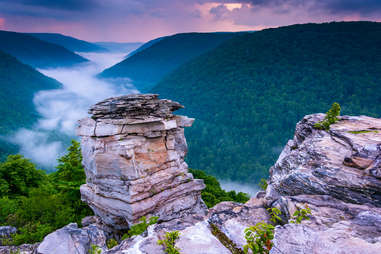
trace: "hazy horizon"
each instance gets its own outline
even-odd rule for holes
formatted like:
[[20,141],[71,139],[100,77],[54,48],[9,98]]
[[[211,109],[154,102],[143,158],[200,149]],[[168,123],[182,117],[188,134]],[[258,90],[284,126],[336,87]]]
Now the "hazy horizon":
[[113,42],[145,42],[155,38],[178,33],[195,32],[250,31],[301,23],[318,23],[336,21],[357,21],[361,20],[374,21],[381,21],[381,1],[369,0],[310,0],[306,1],[294,0],[235,0],[231,1],[221,0],[160,0],[156,1],[150,0],[137,1],[133,0],[111,0],[106,2],[99,0],[86,0],[68,1],[56,0],[52,1],[44,0],[35,1],[25,0],[1,0],[0,5],[0,30],[5,30],[21,32],[59,33],[92,42],[108,41]]

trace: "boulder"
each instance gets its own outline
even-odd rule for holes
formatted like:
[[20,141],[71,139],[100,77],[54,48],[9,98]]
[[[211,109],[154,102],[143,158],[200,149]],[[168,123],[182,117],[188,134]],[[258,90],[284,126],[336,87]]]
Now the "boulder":
[[37,254],[50,254],[54,253],[71,254],[88,254],[89,251],[92,245],[96,245],[102,249],[106,249],[106,237],[103,231],[94,225],[90,225],[84,228],[78,228],[77,223],[72,223],[46,236],[39,246],[38,245]]

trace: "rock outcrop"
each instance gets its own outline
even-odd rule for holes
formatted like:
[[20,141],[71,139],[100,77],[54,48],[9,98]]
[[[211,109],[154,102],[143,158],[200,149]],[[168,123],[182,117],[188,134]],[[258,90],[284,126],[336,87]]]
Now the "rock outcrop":
[[276,228],[273,248],[270,253],[364,253],[375,254],[381,252],[381,185],[380,170],[381,148],[381,120],[364,116],[354,117],[344,116],[335,124],[331,125],[329,131],[313,129],[313,124],[323,119],[323,114],[305,116],[297,125],[294,139],[288,142],[275,165],[270,170],[270,183],[266,192],[266,205],[274,207],[279,207],[287,218],[297,209],[308,205],[312,212],[311,220],[306,221],[299,225],[287,225]]
[[[323,113],[306,116],[297,124],[294,138],[288,142],[275,164],[271,169],[267,189],[258,193],[246,203],[222,202],[207,211],[200,197],[200,192],[204,186],[202,182],[194,179],[188,172],[184,157],[187,151],[183,128],[192,124],[193,120],[186,117],[173,115],[172,111],[181,108],[180,104],[167,100],[159,100],[157,95],[133,95],[108,99],[91,107],[92,118],[81,120],[78,132],[82,140],[82,149],[88,182],[81,187],[82,198],[90,205],[96,216],[83,218],[85,227],[79,230],[75,224],[71,224],[47,236],[34,253],[87,253],[91,244],[98,245],[104,254],[165,254],[164,248],[156,243],[168,232],[176,230],[181,234],[175,245],[182,254],[243,254],[243,247],[246,243],[244,236],[244,229],[259,222],[271,223],[268,209],[276,207],[282,212],[282,221],[275,228],[271,254],[317,253],[336,254],[348,253],[381,254],[381,120],[364,116],[354,117],[344,116],[327,131],[315,129],[313,124],[324,119]],[[110,231],[104,232],[99,228],[125,229],[143,215],[160,217],[159,223],[150,226],[145,233],[124,240],[110,250],[105,247],[106,237],[110,237]],[[297,224],[288,223],[294,212],[307,206],[311,209],[310,219]]]
[[[243,247],[246,243],[244,236],[244,228],[262,221],[270,224],[268,208],[277,207],[282,211],[283,225],[276,226],[271,253],[275,254],[312,253],[352,253],[379,254],[381,249],[381,205],[380,201],[381,181],[378,174],[381,138],[381,119],[365,117],[341,117],[339,122],[331,126],[329,131],[314,129],[313,125],[324,118],[323,114],[308,115],[297,125],[294,139],[288,142],[275,165],[271,168],[269,183],[266,192],[260,192],[245,204],[230,202],[223,202],[210,209],[205,220],[179,228],[182,222],[152,225],[147,235],[126,240],[120,245],[107,253],[111,254],[132,253],[150,253],[164,254],[163,249],[157,246],[156,241],[162,237],[164,231],[180,230],[180,238],[176,244],[181,253],[203,254],[224,253],[243,253]],[[305,220],[300,224],[291,224],[287,222],[297,209],[303,208],[307,205],[311,210],[310,220]]]
[[17,228],[10,226],[0,226],[0,246],[1,246],[3,241],[6,240],[4,241],[11,239],[12,235],[16,233],[17,232]]
[[173,115],[172,111],[182,108],[183,106],[176,102],[159,99],[157,95],[151,94],[143,95],[129,95],[107,99],[91,107],[89,113],[93,116],[80,121],[77,134],[81,137],[81,145],[85,170],[87,178],[86,184],[81,187],[82,199],[87,202],[97,216],[101,219],[102,223],[113,229],[119,230],[127,228],[143,216],[158,216],[161,221],[167,221],[193,214],[206,215],[206,207],[201,199],[200,192],[205,187],[202,180],[194,180],[192,174],[188,173],[188,167],[184,160],[187,150],[187,146],[184,134],[184,128],[192,125],[194,119],[183,116]]

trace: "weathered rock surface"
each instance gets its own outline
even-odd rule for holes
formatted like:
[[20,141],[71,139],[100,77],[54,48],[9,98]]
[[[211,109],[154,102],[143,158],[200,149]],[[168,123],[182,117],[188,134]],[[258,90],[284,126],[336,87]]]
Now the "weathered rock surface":
[[167,221],[186,216],[194,213],[206,215],[206,208],[199,194],[204,187],[202,180],[195,180],[188,170],[188,165],[183,161],[188,149],[184,135],[184,127],[191,126],[194,120],[183,116],[172,115],[172,111],[183,107],[179,103],[168,100],[160,100],[157,95],[147,94],[145,95],[130,95],[107,99],[93,106],[89,112],[93,117],[80,120],[77,134],[81,136],[81,144],[87,181],[81,188],[82,199],[89,205],[105,225],[117,230],[126,229],[130,225],[137,222],[141,216],[158,216],[161,221]]
[[364,116],[354,117],[342,116],[337,124],[332,124],[329,131],[318,130],[313,128],[314,123],[323,120],[324,114],[317,114],[304,117],[297,125],[294,139],[289,141],[276,163],[270,170],[270,183],[266,192],[266,202],[268,206],[279,207],[288,218],[297,209],[308,205],[312,212],[311,220],[305,221],[300,225],[292,225],[278,226],[275,231],[274,246],[270,253],[365,253],[374,254],[381,253],[381,180],[379,176],[381,153],[381,120]]
[[17,228],[10,226],[0,226],[0,246],[3,245],[3,242],[12,238],[12,235],[16,233],[17,232]]
[[[178,103],[167,100],[159,100],[156,95],[133,95],[109,99],[95,105],[90,111],[93,117],[81,120],[78,132],[82,140],[82,149],[86,171],[87,183],[81,187],[82,198],[91,206],[97,216],[84,218],[83,223],[86,227],[79,230],[75,224],[71,224],[47,236],[35,252],[25,253],[87,253],[92,244],[99,246],[104,254],[165,254],[164,248],[156,243],[168,232],[177,230],[181,233],[176,245],[182,254],[243,254],[244,229],[262,221],[270,224],[268,208],[277,207],[282,211],[283,226],[276,226],[271,254],[317,253],[350,254],[381,254],[381,120],[364,116],[356,117],[344,116],[327,131],[314,129],[313,125],[324,118],[323,114],[308,115],[297,124],[294,139],[289,141],[270,172],[269,184],[265,192],[260,192],[246,203],[222,202],[207,211],[200,197],[200,192],[204,186],[202,182],[194,179],[188,172],[184,157],[187,151],[183,128],[192,125],[193,119],[173,115],[171,111],[183,107]],[[159,223],[149,227],[146,233],[125,240],[110,250],[105,247],[107,233],[98,228],[125,229],[143,215],[160,217]],[[289,224],[288,221],[294,212],[307,206],[311,209],[310,220],[305,220],[300,224]]]
[[22,254],[36,254],[37,248],[39,244],[40,243],[37,243],[33,244],[23,244],[19,246],[0,246],[0,254]]
[[106,248],[106,237],[103,231],[94,225],[90,225],[84,228],[78,228],[77,223],[72,223],[46,236],[37,249],[37,254],[50,254],[54,253],[71,254],[87,254],[92,245],[95,245],[105,250]]

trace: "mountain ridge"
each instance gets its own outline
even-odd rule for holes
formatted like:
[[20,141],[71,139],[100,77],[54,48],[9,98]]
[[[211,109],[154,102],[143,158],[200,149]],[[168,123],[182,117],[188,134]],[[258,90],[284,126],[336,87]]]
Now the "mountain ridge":
[[0,31],[0,50],[1,50],[15,57],[20,61],[36,68],[46,68],[67,67],[82,63],[89,61],[88,60],[76,54],[61,46],[43,41],[30,35],[9,31]]
[[37,38],[43,41],[44,41],[58,45],[59,45],[73,52],[103,52],[107,51],[106,49],[100,46],[95,43],[93,43],[73,37],[58,33],[27,33],[27,34]]
[[193,128],[185,130],[189,140],[190,151],[187,158],[190,167],[204,169],[208,173],[219,177],[239,181],[246,181],[266,177],[268,167],[274,163],[282,145],[292,135],[291,126],[304,115],[327,108],[336,100],[340,103],[345,114],[363,114],[373,116],[380,116],[381,109],[377,103],[368,103],[372,101],[379,101],[381,78],[377,72],[381,67],[381,23],[373,22],[338,22],[332,23],[296,25],[259,31],[254,33],[240,34],[226,41],[216,48],[200,56],[181,66],[161,80],[150,92],[159,94],[163,97],[182,102],[185,107],[180,113],[196,118]]
[[224,41],[234,36],[236,33],[182,33],[158,38],[147,43],[142,46],[134,52],[128,58],[104,71],[98,75],[103,78],[129,78],[140,91],[146,91],[154,85],[164,76],[182,64],[197,56],[198,56],[215,47]]

